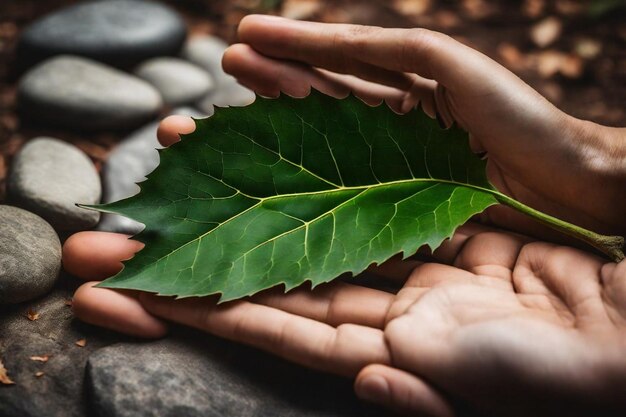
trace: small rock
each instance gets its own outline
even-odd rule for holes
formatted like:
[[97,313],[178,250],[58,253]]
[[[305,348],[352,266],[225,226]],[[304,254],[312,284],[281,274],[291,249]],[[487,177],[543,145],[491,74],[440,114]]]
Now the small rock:
[[203,68],[213,76],[217,85],[227,82],[231,82],[235,79],[223,71],[221,62],[224,52],[229,45],[222,40],[214,36],[206,35],[198,35],[190,38],[185,44],[182,50],[181,55],[183,58]]
[[180,59],[165,57],[160,57],[149,60],[141,64],[135,72],[136,75],[153,85],[161,94],[166,104],[174,106],[191,103],[198,100],[204,96],[210,91],[213,83],[212,79],[208,72],[197,66]]
[[85,375],[86,388],[91,395],[90,402],[99,417],[185,416],[190,417],[254,416],[312,417],[384,416],[388,414],[373,406],[359,403],[352,392],[351,380],[315,373],[259,352],[233,345],[207,335],[195,334],[188,338],[170,338],[156,342],[136,344],[123,343],[101,349],[90,356]]
[[[153,122],[137,130],[124,139],[110,154],[103,168],[103,178],[104,196],[103,201],[107,203],[117,201],[132,196],[139,192],[139,187],[136,183],[146,180],[146,175],[153,171],[159,164],[159,156],[156,150],[161,148],[156,135],[159,122]],[[143,228],[141,224],[125,217],[113,214],[103,213],[97,229],[103,231],[132,234],[140,232]],[[194,109],[188,108],[177,108],[172,114],[188,115],[197,118],[205,117]]]
[[61,247],[59,239],[53,228],[39,216],[16,207],[0,205],[0,305],[24,302],[40,296],[50,291],[56,282],[61,264]]
[[76,207],[75,204],[97,204],[101,196],[101,185],[97,171],[87,155],[74,146],[52,138],[41,137],[30,141],[15,156],[8,181],[8,196],[15,204],[41,216],[49,222],[57,231],[72,232],[92,228],[98,221],[100,213]]
[[59,56],[46,61],[31,69],[21,80],[18,89],[18,103],[23,114],[36,122],[41,122],[73,129],[93,130],[104,129],[119,129],[133,127],[153,117],[162,106],[162,100],[158,92],[151,85],[140,79],[95,61],[71,56]]
[[192,62],[208,71],[213,77],[215,88],[202,99],[195,104],[200,110],[206,113],[212,113],[213,105],[224,106],[244,106],[250,104],[254,101],[255,97],[253,92],[237,83],[236,79],[223,71],[221,61],[225,50],[228,46],[225,42],[218,38],[212,36],[204,35],[191,38],[185,45],[182,52],[182,57]]
[[86,2],[67,7],[37,20],[22,32],[17,49],[18,59],[22,67],[27,67],[54,55],[67,54],[84,56],[116,66],[130,67],[155,56],[174,55],[178,53],[186,37],[186,27],[180,16],[167,6],[149,1],[117,0]]
[[202,99],[195,103],[196,107],[203,112],[209,114],[213,114],[214,110],[214,106],[222,107],[235,106],[245,106],[251,104],[256,98],[255,93],[235,82],[231,83],[223,84],[214,89],[214,91],[210,93]]

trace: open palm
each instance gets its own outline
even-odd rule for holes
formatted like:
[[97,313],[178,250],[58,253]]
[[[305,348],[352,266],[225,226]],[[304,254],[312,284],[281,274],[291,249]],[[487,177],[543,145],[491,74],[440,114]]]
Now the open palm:
[[[575,249],[537,242],[515,235],[487,230],[483,226],[467,225],[435,253],[436,262],[392,261],[371,271],[390,280],[405,282],[397,295],[343,282],[320,286],[313,291],[302,287],[287,294],[272,289],[246,300],[217,305],[214,298],[173,299],[83,286],[75,295],[74,310],[85,321],[144,337],[161,337],[167,329],[161,318],[201,329],[228,339],[249,344],[312,368],[356,378],[356,394],[404,412],[438,416],[451,416],[460,403],[493,415],[583,415],[620,410],[618,401],[624,402],[626,365],[622,355],[626,345],[626,264],[606,263],[598,258]],[[66,268],[79,276],[92,277],[119,270],[119,260],[132,256],[139,246],[121,235],[87,232],[73,236],[65,246]]]

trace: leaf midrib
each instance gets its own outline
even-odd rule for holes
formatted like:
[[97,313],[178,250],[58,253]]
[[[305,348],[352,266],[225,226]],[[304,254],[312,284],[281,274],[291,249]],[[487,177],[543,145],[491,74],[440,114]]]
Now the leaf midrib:
[[[266,197],[255,197],[247,195],[233,187],[234,190],[252,199],[259,200],[255,204],[231,217],[227,221],[220,223],[212,229],[200,235],[150,263],[145,265],[139,270],[140,272],[168,257],[187,246],[199,240],[212,233],[224,225],[234,220],[257,207],[265,202],[281,198],[298,197],[343,191],[356,190],[361,190],[365,191],[371,189],[409,183],[420,183],[429,182],[447,184],[468,188],[498,196],[502,195],[500,192],[492,188],[487,188],[471,184],[450,180],[446,180],[430,178],[412,178],[410,179],[398,180],[382,183],[372,184],[360,186],[342,186],[332,189],[298,193],[293,193],[283,194]],[[334,208],[334,210],[355,198],[362,193],[359,193]],[[279,236],[298,230],[301,226],[282,233]],[[307,223],[303,221],[303,225],[330,213],[326,212]]]

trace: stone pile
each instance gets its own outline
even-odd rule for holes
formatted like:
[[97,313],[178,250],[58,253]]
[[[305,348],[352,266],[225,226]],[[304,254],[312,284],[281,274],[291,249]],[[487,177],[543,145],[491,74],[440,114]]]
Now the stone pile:
[[17,50],[18,66],[23,73],[18,86],[17,101],[24,124],[75,131],[86,137],[102,130],[124,136],[105,162],[101,177],[89,157],[73,145],[53,137],[32,137],[13,159],[9,169],[7,201],[0,201],[0,358],[16,385],[0,387],[0,416],[150,416],[154,415],[199,416],[381,416],[380,410],[359,404],[351,394],[350,382],[304,370],[258,352],[188,330],[179,329],[165,341],[138,344],[129,338],[76,321],[67,304],[79,282],[61,269],[61,242],[73,232],[94,229],[134,234],[143,226],[120,216],[104,215],[75,205],[115,201],[138,193],[138,185],[158,164],[156,131],[159,117],[175,113],[200,117],[212,115],[214,106],[247,105],[256,97],[221,69],[221,56],[228,45],[213,36],[188,37],[185,22],[173,9],[156,2],[137,0],[103,0],[77,3],[33,22],[21,35]]

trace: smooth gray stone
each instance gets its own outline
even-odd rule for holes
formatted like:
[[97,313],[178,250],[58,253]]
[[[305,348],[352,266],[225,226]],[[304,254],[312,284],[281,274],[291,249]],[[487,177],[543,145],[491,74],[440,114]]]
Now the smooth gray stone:
[[88,361],[85,377],[91,405],[99,417],[132,417],[155,416],[219,417],[228,416],[261,417],[303,417],[384,416],[389,415],[378,408],[359,402],[353,393],[351,380],[319,374],[251,349],[234,345],[204,334],[192,333],[186,336],[178,336],[155,342],[135,344],[125,343],[110,346],[93,353]]
[[57,279],[61,265],[61,246],[58,236],[52,227],[40,217],[20,208],[4,205],[0,205],[0,305],[18,303],[34,299],[50,291],[53,287]]
[[213,81],[211,75],[203,69],[182,59],[166,57],[154,58],[143,63],[136,69],[135,74],[146,81],[153,85],[161,94],[165,103],[169,105],[176,106],[191,103],[200,99],[209,93],[213,85]]
[[97,170],[87,155],[72,145],[53,138],[40,137],[27,142],[14,158],[8,180],[8,199],[16,205],[39,215],[51,224],[56,231],[71,232],[88,229],[96,225],[99,218],[98,212],[77,207],[76,204],[98,204],[101,196],[101,185]]
[[[102,176],[104,192],[103,202],[107,203],[117,201],[137,194],[140,190],[137,183],[144,181],[147,175],[155,169],[159,163],[158,149],[162,148],[158,142],[156,134],[159,122],[153,122],[137,130],[124,139],[120,143],[110,154],[103,168]],[[103,213],[97,229],[103,231],[132,234],[136,234],[143,229],[143,225],[130,219],[117,215]],[[201,118],[206,116],[191,108],[177,108],[171,114],[178,114]]]
[[[62,271],[54,290],[46,296],[30,302],[27,308],[25,304],[0,306],[0,357],[15,385],[7,386],[0,386],[0,417],[89,417],[94,414],[87,409],[83,387],[85,365],[89,354],[102,347],[130,338],[93,326],[81,322],[74,318],[71,308],[66,303],[72,296],[76,287],[85,282],[70,277]],[[30,321],[25,316],[28,307],[40,315],[38,320]],[[49,355],[49,360],[45,363],[34,361],[29,357]],[[78,347],[74,343],[84,337],[88,343],[83,347]],[[34,376],[37,371],[43,371],[44,375],[40,377]]]
[[76,130],[122,129],[134,127],[151,118],[158,113],[162,105],[161,96],[155,88],[143,80],[103,64],[88,59],[72,56],[59,56],[45,61],[29,71],[20,81],[18,88],[18,104],[22,114],[37,123],[49,124]]
[[221,61],[225,50],[228,46],[225,42],[216,37],[207,35],[191,37],[186,43],[181,53],[182,57],[192,62],[208,71],[213,77],[215,85],[211,92],[196,103],[196,107],[206,113],[211,113],[214,105],[222,107],[229,106],[244,106],[252,103],[255,98],[255,94],[250,90],[238,84],[235,78],[225,73],[222,68]]
[[208,114],[213,114],[215,106],[224,107],[236,106],[234,107],[246,106],[254,102],[256,97],[252,91],[235,82],[217,86],[213,91],[194,104],[198,109]]
[[178,54],[185,39],[187,30],[185,24],[178,14],[168,7],[158,3],[134,0],[107,0],[109,1],[84,2],[64,8],[35,21],[22,32],[17,48],[18,62],[25,68],[52,56],[62,54],[80,55],[113,65],[128,68],[152,57]]
[[228,46],[223,40],[217,37],[208,35],[197,35],[189,38],[183,47],[181,54],[183,58],[203,68],[207,71],[214,77],[216,84],[221,84],[225,82],[231,82],[235,79],[223,71],[221,62],[224,52]]

